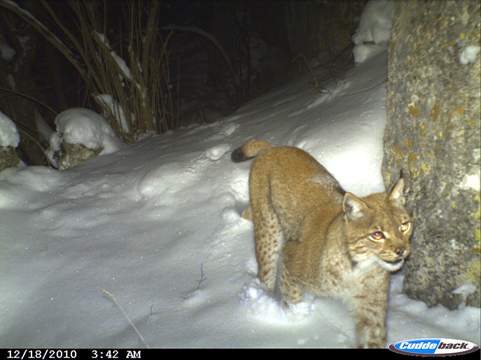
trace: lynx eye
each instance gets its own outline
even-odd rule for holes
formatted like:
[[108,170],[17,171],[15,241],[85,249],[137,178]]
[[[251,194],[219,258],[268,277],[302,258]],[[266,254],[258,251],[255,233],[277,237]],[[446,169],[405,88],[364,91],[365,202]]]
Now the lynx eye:
[[381,240],[385,239],[385,236],[383,232],[381,231],[375,231],[370,234],[370,238],[373,240]]
[[405,233],[409,231],[411,227],[411,223],[410,222],[406,222],[402,224],[399,227],[400,232]]

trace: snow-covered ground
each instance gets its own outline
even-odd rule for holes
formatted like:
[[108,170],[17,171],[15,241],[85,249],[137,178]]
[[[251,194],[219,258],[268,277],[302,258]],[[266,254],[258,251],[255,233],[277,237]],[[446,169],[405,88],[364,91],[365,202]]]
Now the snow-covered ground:
[[[225,120],[209,125],[195,126],[147,139],[112,154],[101,156],[64,173],[43,167],[8,169],[0,173],[0,347],[40,346],[89,347],[350,347],[355,345],[352,319],[343,304],[331,299],[308,299],[287,313],[264,291],[257,280],[252,224],[238,216],[248,201],[247,182],[250,162],[235,164],[230,161],[230,151],[251,137],[265,138],[275,143],[298,146],[310,152],[332,172],[346,189],[360,195],[384,190],[380,172],[385,109],[386,53],[380,53],[354,68],[341,79],[326,85],[328,91],[321,95],[309,86],[309,79],[305,78],[253,101]],[[460,338],[480,343],[480,310],[468,307],[451,312],[440,306],[429,309],[424,303],[411,300],[401,293],[402,273],[393,277],[388,324],[389,342],[418,337]]]
[[15,148],[18,146],[20,138],[17,130],[15,125],[10,118],[0,111],[0,147],[11,147]]

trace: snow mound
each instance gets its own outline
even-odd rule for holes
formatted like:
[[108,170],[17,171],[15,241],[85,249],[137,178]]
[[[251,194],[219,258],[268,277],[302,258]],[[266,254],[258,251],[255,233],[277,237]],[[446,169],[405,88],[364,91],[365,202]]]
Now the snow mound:
[[230,182],[230,190],[233,194],[236,200],[240,203],[248,204],[249,200],[248,182],[249,176],[249,168],[248,167],[244,168],[237,168],[232,171],[232,178]]
[[366,5],[362,13],[359,26],[352,38],[355,45],[353,52],[354,58],[356,63],[362,63],[367,59],[381,52],[387,47],[387,43],[390,37],[392,25],[392,21],[394,9],[394,2],[390,0],[370,0]]
[[47,167],[39,166],[30,166],[25,168],[13,169],[13,168],[8,172],[4,172],[0,178],[0,180],[5,180],[14,184],[40,192],[46,192],[55,189],[61,182],[61,176],[57,171]]
[[222,144],[213,147],[209,149],[205,152],[206,157],[212,161],[216,161],[223,157],[231,148],[229,144]]
[[201,155],[194,158],[185,164],[178,162],[174,162],[161,165],[148,171],[139,181],[137,185],[137,190],[142,198],[157,198],[160,204],[175,204],[178,200],[176,194],[180,191],[186,191],[193,188],[199,188],[197,181],[201,178],[205,168],[207,167],[211,160]]
[[231,207],[227,207],[223,209],[221,215],[224,222],[228,224],[236,224],[241,218],[238,212],[233,208]]
[[180,189],[186,187],[193,182],[196,178],[193,173],[186,172],[181,165],[173,163],[175,164],[169,164],[165,166],[161,166],[146,173],[142,179],[138,182],[138,192],[145,198],[156,197],[163,194],[162,203],[166,203],[167,195],[172,194],[172,195]]
[[105,119],[97,113],[91,110],[83,108],[73,108],[64,111],[57,115],[55,121],[57,133],[53,134],[50,140],[50,145],[53,151],[59,150],[59,145],[62,140],[68,143],[75,144],[81,144],[90,149],[103,148],[101,155],[109,154],[117,151],[120,147],[121,143]]
[[19,135],[15,125],[11,119],[6,115],[0,111],[0,147],[12,147],[16,148],[19,143]]
[[35,207],[32,197],[39,193],[50,192],[57,188],[63,183],[62,178],[58,171],[42,166],[31,166],[22,168],[9,168],[1,172],[0,177],[0,208],[8,208],[27,205],[30,207]]

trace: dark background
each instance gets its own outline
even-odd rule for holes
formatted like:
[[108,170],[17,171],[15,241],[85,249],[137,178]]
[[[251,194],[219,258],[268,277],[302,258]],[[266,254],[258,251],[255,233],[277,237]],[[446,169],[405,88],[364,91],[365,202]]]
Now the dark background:
[[[247,101],[297,77],[308,74],[314,69],[322,68],[320,82],[334,78],[348,67],[353,65],[351,38],[358,24],[360,15],[367,0],[313,0],[309,1],[251,0],[214,1],[210,0],[170,0],[159,2],[161,8],[157,25],[166,36],[174,30],[169,43],[169,60],[170,78],[178,93],[179,121],[170,127],[215,121],[232,112]],[[0,42],[14,49],[16,53],[11,61],[0,58],[0,107],[18,126],[22,139],[20,149],[23,160],[29,164],[46,164],[39,144],[47,145],[38,133],[34,121],[36,111],[54,129],[54,114],[41,104],[47,105],[57,113],[70,107],[87,107],[99,111],[88,93],[88,88],[76,70],[57,49],[16,14],[0,9]],[[123,58],[127,51],[125,37],[128,33],[126,15],[127,1],[108,0],[95,2],[101,9],[106,35],[112,48]],[[39,0],[27,0],[16,2],[41,21],[62,40],[68,40],[65,30],[58,26]],[[75,35],[79,35],[75,17],[70,6],[71,1],[47,1],[65,28]],[[240,79],[236,84],[232,79],[233,75],[219,49],[202,32],[208,33],[223,50],[231,62],[233,71]],[[148,14],[152,1],[141,1],[143,11]],[[12,90],[12,77],[16,86]]]

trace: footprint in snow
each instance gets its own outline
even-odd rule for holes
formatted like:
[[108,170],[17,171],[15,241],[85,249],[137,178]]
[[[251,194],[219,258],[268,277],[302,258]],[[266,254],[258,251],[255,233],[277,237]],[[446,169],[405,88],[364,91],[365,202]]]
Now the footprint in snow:
[[222,144],[213,147],[207,150],[206,149],[205,156],[212,161],[216,161],[223,157],[227,152],[231,150],[231,146],[228,144]]
[[318,106],[322,104],[323,103],[328,102],[339,96],[341,93],[343,91],[350,87],[350,83],[345,81],[340,81],[336,84],[335,84],[333,88],[326,88],[324,92],[315,100],[308,105],[307,104],[307,109],[310,109]]
[[209,140],[219,140],[232,135],[238,128],[239,124],[232,123],[224,126],[219,130],[219,132],[212,136],[207,139]]
[[236,131],[239,126],[240,125],[232,123],[225,126],[220,130],[220,134],[224,135],[225,136],[229,136],[233,134]]

